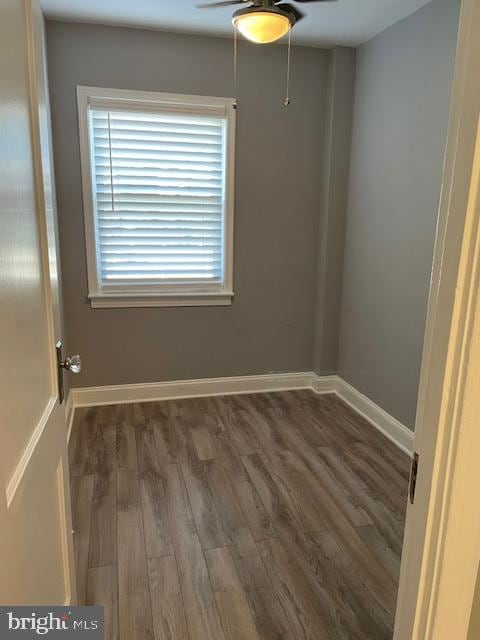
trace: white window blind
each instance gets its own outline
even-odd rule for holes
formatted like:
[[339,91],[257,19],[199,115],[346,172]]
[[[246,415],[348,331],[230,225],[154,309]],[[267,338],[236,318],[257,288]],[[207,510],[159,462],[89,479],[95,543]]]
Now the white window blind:
[[[232,144],[233,102],[226,99],[179,96],[99,89],[78,88],[79,109],[90,298],[109,297],[211,294],[231,294],[233,177]],[[101,304],[95,306],[132,306]]]
[[91,109],[94,153],[98,246],[102,284],[198,282],[221,283],[223,279],[223,224],[225,172],[224,123],[222,119],[176,115],[114,111]]

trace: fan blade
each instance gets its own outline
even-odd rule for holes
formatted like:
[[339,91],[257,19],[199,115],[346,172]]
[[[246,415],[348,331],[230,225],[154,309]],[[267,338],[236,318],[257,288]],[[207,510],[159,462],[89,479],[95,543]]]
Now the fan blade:
[[288,3],[283,2],[279,3],[276,3],[275,6],[291,14],[295,17],[295,22],[297,22],[304,17],[305,14],[304,14],[295,7]]
[[219,7],[235,5],[239,4],[243,4],[246,2],[250,2],[250,0],[223,0],[223,1],[211,3],[205,3],[197,4],[196,7],[201,9],[208,8],[215,8]]

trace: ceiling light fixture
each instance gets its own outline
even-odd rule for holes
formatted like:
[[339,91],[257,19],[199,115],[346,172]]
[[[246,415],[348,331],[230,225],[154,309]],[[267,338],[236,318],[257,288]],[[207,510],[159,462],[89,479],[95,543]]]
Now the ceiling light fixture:
[[[275,42],[290,32],[293,26],[303,18],[304,14],[293,5],[282,0],[215,0],[217,1],[198,4],[197,7],[203,9],[213,9],[235,5],[250,5],[237,11],[233,15],[232,21],[235,28],[246,38],[254,43],[265,44]],[[334,2],[337,0],[294,0],[298,3]]]
[[296,18],[294,14],[283,10],[279,7],[274,6],[262,7],[253,6],[235,12],[232,19],[232,24],[244,37],[253,42],[259,44],[266,44],[274,42],[278,40],[287,34],[296,22]]
[[[235,96],[237,92],[237,32],[241,33],[245,38],[254,43],[261,44],[268,44],[278,41],[288,33],[287,64],[286,97],[284,102],[285,106],[290,104],[289,90],[290,86],[291,33],[293,26],[304,17],[303,13],[290,3],[279,0],[215,0],[215,1],[196,5],[202,9],[212,9],[234,5],[250,4],[250,6],[239,10],[234,13],[232,19],[234,30],[234,84]],[[329,2],[337,0],[294,0],[298,3]],[[236,109],[236,100],[234,105]]]

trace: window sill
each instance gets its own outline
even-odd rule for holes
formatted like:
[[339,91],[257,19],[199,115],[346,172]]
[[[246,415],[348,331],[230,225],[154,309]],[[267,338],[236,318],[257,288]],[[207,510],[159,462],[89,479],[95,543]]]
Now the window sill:
[[90,303],[92,308],[135,308],[158,307],[188,307],[211,306],[230,306],[233,298],[233,292],[229,293],[203,293],[181,294],[165,294],[143,295],[105,294],[89,295]]

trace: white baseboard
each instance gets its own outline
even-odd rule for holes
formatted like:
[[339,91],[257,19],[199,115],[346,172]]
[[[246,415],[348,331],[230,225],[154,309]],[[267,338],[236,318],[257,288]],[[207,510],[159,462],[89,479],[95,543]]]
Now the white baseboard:
[[[312,372],[296,372],[273,374],[202,379],[153,383],[77,388],[71,389],[66,405],[70,404],[73,408],[172,399],[278,391],[301,389],[310,389],[320,394],[335,393],[401,449],[410,454],[413,450],[413,433],[397,420],[338,376],[319,376]],[[73,419],[72,410],[69,425],[69,436]]]
[[286,373],[191,380],[186,380],[152,383],[80,388],[71,390],[74,407],[79,407],[161,400],[250,393],[312,388],[314,375],[310,372],[299,372],[297,373]]
[[410,455],[413,453],[413,447],[414,435],[412,431],[370,399],[340,377],[337,377],[337,385],[335,391],[340,398],[366,419],[390,440],[406,453]]
[[338,381],[339,379],[337,375],[320,376],[312,372],[311,377],[312,375],[311,389],[318,394],[337,393]]

